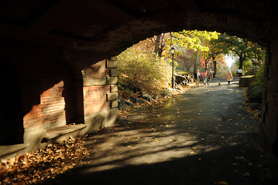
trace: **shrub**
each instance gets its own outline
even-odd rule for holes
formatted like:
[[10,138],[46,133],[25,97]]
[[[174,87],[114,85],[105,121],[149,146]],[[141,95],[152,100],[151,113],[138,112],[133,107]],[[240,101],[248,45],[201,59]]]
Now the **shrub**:
[[255,77],[250,84],[252,87],[263,87],[264,79],[264,64],[262,64],[258,69],[255,74]]
[[128,86],[134,87],[138,87],[142,90],[149,91],[156,91],[164,87],[167,87],[170,82],[171,76],[171,68],[168,62],[162,58],[157,57],[151,52],[142,51],[132,47],[123,52],[117,57],[118,61],[118,70],[120,81]]

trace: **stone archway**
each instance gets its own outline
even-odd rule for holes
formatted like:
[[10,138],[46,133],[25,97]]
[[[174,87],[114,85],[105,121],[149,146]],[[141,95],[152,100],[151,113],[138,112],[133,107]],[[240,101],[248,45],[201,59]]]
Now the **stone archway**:
[[[16,56],[16,49],[7,49],[6,45],[12,45],[23,46],[31,44],[36,44],[44,50],[56,50],[56,54],[52,53],[53,57],[57,57],[60,47],[77,51],[84,51],[92,53],[90,58],[86,57],[80,52],[76,58],[80,60],[90,60],[92,65],[106,58],[96,56],[115,56],[133,44],[138,42],[146,38],[163,32],[195,29],[222,32],[226,32],[230,35],[234,35],[254,41],[268,48],[265,70],[265,75],[263,113],[263,122],[261,125],[262,139],[266,148],[270,151],[274,151],[277,146],[273,145],[277,139],[278,131],[277,114],[278,81],[277,77],[278,65],[278,54],[277,50],[278,46],[278,26],[277,22],[278,18],[275,1],[269,0],[247,0],[243,1],[233,0],[228,1],[210,0],[148,0],[144,1],[136,0],[132,1],[128,0],[101,0],[97,1],[85,0],[59,1],[55,0],[45,1],[39,1],[31,0],[30,3],[23,3],[19,0],[1,2],[0,15],[1,30],[0,31],[1,48],[12,55]],[[27,61],[17,58],[18,63],[24,63]],[[40,51],[35,54],[39,55],[43,52]],[[45,49],[43,46],[51,47]]]

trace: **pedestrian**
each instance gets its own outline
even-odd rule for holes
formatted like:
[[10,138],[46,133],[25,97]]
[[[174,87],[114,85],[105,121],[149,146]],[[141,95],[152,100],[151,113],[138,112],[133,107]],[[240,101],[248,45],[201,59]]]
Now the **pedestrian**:
[[199,80],[200,74],[199,70],[198,69],[196,73],[194,73],[194,77],[196,84],[197,87],[199,87],[199,83],[200,79]]
[[209,71],[207,73],[207,84],[209,87],[212,77],[213,79],[213,75],[210,68]]
[[205,70],[202,74],[203,78],[203,82],[205,86],[206,84],[206,80],[207,82],[206,78],[207,74],[207,70]]
[[230,70],[229,70],[226,76],[226,80],[228,81],[228,85],[230,85],[231,80],[232,82],[233,76]]
[[239,74],[240,69],[237,69],[237,76],[240,77]]
[[242,75],[242,69],[239,69],[239,77],[243,76]]

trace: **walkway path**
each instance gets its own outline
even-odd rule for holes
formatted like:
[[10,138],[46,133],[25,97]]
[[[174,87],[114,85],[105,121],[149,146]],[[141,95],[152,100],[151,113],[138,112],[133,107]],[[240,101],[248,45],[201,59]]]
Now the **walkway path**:
[[219,184],[240,185],[274,184],[271,180],[271,173],[268,169],[264,154],[260,148],[258,134],[259,122],[251,119],[252,115],[247,112],[244,103],[244,90],[238,87],[238,80],[228,86],[226,80],[217,78],[212,80],[211,85],[192,88],[184,94],[162,104],[152,107],[138,109],[122,124],[97,134],[88,139],[86,144],[92,149],[90,159],[83,160],[86,164],[76,166],[72,175],[60,180],[59,184],[93,184],[100,185],[104,184],[119,185],[199,185]]

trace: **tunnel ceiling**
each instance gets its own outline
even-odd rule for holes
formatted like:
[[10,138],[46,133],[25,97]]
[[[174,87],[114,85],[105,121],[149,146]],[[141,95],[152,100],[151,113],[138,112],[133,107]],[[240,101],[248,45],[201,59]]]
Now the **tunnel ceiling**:
[[277,34],[278,30],[278,20],[275,1],[265,0],[231,0],[227,1],[219,0],[24,0],[2,0],[0,3],[0,37],[2,41],[9,40],[20,41],[45,45],[70,48],[76,48],[84,50],[90,50],[94,52],[113,55],[117,54],[133,44],[148,37],[164,32],[173,31],[178,31],[184,29],[193,29],[223,32],[227,32],[228,34],[246,38],[265,46],[272,42]]

